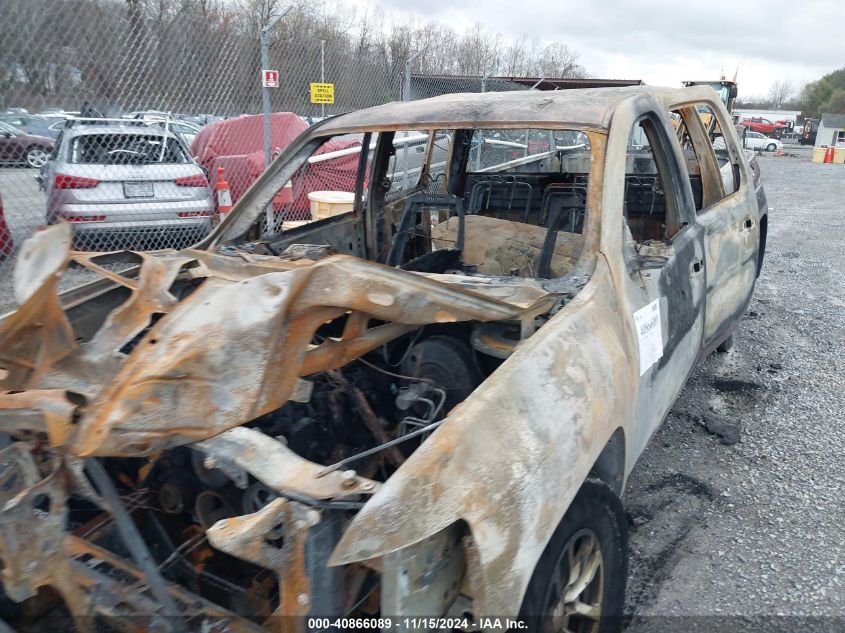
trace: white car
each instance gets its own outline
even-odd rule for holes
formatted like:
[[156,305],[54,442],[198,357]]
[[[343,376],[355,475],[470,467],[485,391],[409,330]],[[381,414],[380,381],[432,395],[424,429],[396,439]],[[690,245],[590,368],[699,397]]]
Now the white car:
[[206,175],[191,157],[183,141],[173,129],[167,132],[160,126],[152,127],[138,121],[81,119],[70,120],[41,176],[47,197],[46,224],[54,224],[65,221],[72,225],[75,243],[80,250],[110,250],[121,247],[144,250],[186,246],[202,239],[211,229],[215,208]]
[[143,119],[151,125],[157,125],[161,127],[167,126],[171,131],[180,134],[185,143],[186,147],[190,148],[196,136],[201,128],[201,126],[186,121],[170,119],[171,120],[147,118]]
[[[768,137],[761,133],[748,130],[746,134],[744,147],[747,149],[774,152],[783,148],[783,143],[777,139]],[[718,136],[713,142],[713,146],[715,150],[725,149],[724,139]]]
[[761,133],[748,130],[745,139],[745,146],[747,149],[762,150],[773,152],[783,148],[783,144],[780,140],[768,137]]

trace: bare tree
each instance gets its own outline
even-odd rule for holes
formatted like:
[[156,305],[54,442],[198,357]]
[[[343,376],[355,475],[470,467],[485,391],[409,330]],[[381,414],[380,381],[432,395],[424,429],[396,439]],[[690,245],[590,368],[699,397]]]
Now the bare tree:
[[780,109],[785,102],[791,99],[793,95],[794,89],[792,82],[789,80],[784,80],[782,81],[775,81],[771,86],[768,93],[768,100],[773,109]]
[[565,44],[558,42],[549,43],[543,50],[540,66],[541,75],[551,78],[575,78],[584,76],[584,68],[577,63],[578,58],[578,54],[570,49]]
[[506,76],[515,76],[520,74],[525,62],[525,58],[527,53],[527,45],[526,38],[523,36],[512,41],[504,50],[504,54],[501,63],[500,71]]
[[405,61],[420,50],[413,72],[436,75],[570,77],[584,75],[576,53],[561,41],[548,42],[527,36],[510,39],[480,23],[463,30],[437,20],[425,21],[394,10],[356,7],[342,0],[0,0],[6,10],[0,24],[0,99],[4,106],[79,108],[86,100],[100,109],[152,109],[176,112],[231,114],[257,112],[260,103],[258,35],[263,25],[290,3],[294,6],[270,36],[270,63],[281,71],[282,85],[271,93],[272,108],[305,112],[311,109],[308,84],[321,77],[321,40],[325,41],[326,80],[335,83],[339,101],[332,114],[400,98]]

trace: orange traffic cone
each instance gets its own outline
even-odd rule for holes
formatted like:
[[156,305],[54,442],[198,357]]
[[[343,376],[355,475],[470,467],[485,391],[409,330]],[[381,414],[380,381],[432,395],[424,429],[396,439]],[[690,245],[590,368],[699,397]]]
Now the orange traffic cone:
[[229,183],[225,179],[224,167],[220,166],[217,171],[217,181],[215,186],[217,202],[218,221],[222,221],[227,213],[232,209],[232,201]]
[[833,146],[828,146],[825,152],[823,163],[833,163],[834,159],[834,155],[835,151]]

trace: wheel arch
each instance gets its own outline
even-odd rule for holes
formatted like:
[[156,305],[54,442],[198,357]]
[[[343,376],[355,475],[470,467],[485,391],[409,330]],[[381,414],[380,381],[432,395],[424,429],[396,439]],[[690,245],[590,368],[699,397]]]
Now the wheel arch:
[[544,585],[554,572],[554,567],[551,563],[557,559],[566,539],[573,531],[573,526],[583,525],[585,517],[585,504],[602,507],[602,512],[591,513],[587,516],[606,517],[610,516],[609,533],[616,533],[617,548],[613,554],[610,550],[602,552],[606,562],[608,553],[616,562],[608,581],[611,597],[606,619],[600,630],[606,633],[621,633],[622,616],[628,573],[629,549],[629,538],[628,525],[622,500],[606,481],[590,476],[583,481],[567,512],[561,519],[537,561],[529,583],[522,597],[519,617],[528,619],[527,633],[538,633],[544,629],[540,626],[542,616],[550,615],[544,608],[545,597]]
[[626,460],[626,440],[623,428],[621,426],[616,429],[595,461],[588,474],[587,479],[597,479],[608,485],[620,498],[624,489]]

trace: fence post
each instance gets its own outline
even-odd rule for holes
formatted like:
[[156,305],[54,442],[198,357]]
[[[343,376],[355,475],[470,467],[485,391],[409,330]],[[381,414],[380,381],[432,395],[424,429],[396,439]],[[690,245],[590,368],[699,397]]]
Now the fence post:
[[420,55],[424,53],[426,49],[423,48],[410,56],[406,61],[405,65],[403,99],[405,101],[411,101],[411,78],[413,63]]
[[[293,5],[288,5],[277,17],[271,18],[265,26],[261,29],[259,37],[261,61],[262,69],[269,69],[270,62],[269,57],[268,35],[280,20],[291,11]],[[270,97],[269,88],[262,86],[263,116],[264,139],[265,169],[269,166],[271,159],[271,141],[270,118]],[[262,85],[263,83],[263,73],[262,75]]]

